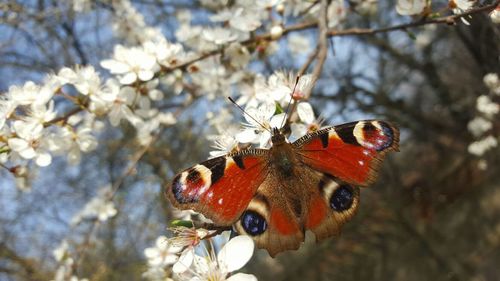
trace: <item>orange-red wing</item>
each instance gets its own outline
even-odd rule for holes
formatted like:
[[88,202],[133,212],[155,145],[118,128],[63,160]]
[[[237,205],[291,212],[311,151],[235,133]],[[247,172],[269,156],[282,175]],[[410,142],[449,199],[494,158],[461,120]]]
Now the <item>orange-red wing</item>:
[[386,152],[393,150],[398,150],[399,140],[399,132],[397,128],[386,122],[371,120],[348,123],[340,126],[326,128],[307,135],[299,139],[293,143],[295,149],[303,163],[316,170],[329,174],[346,182],[351,184],[365,186],[371,183],[375,180],[378,167]]
[[257,189],[264,180],[267,173],[267,162],[268,150],[257,149],[242,151],[225,156],[214,158],[194,166],[176,175],[171,185],[165,189],[166,195],[175,207],[182,209],[190,209],[201,213],[213,221],[218,225],[230,225],[236,221],[248,205],[255,193]]

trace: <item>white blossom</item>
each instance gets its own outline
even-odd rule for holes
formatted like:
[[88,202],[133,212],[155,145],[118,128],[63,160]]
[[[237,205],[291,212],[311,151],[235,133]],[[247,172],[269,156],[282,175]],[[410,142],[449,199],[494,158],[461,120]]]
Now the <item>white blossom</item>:
[[71,0],[72,4],[72,7],[75,12],[86,12],[90,10],[92,5],[92,2],[89,0]]
[[10,98],[16,103],[20,105],[43,105],[50,101],[54,94],[54,89],[49,86],[42,86],[38,85],[31,81],[27,81],[22,87],[14,86],[9,87]]
[[182,24],[177,30],[175,34],[178,41],[183,43],[188,46],[195,49],[206,49],[206,48],[201,42],[201,35],[204,29],[200,26],[194,26],[187,24]]
[[432,43],[436,35],[436,25],[426,25],[416,36],[415,43],[416,47],[420,49],[423,49],[428,46]]
[[10,92],[8,92],[4,95],[0,95],[0,130],[2,129],[6,122],[14,113],[18,105],[18,102],[14,101],[11,96]]
[[493,125],[491,121],[479,116],[477,117],[476,117],[468,123],[468,130],[476,137],[481,135],[485,132],[489,130],[493,127]]
[[312,106],[307,102],[300,102],[297,106],[297,113],[301,122],[295,122],[290,125],[291,131],[289,138],[290,141],[294,141],[308,133],[314,132],[320,128],[322,122],[322,118],[316,118]]
[[177,268],[174,272],[178,274],[184,273],[186,275],[180,275],[181,278],[195,281],[210,280],[217,280],[221,281],[226,280],[232,281],[243,280],[257,280],[254,275],[239,273],[229,276],[230,273],[240,269],[246,264],[253,255],[254,245],[253,240],[247,236],[244,235],[235,237],[227,242],[217,255],[216,258],[212,251],[208,256],[203,257],[194,254],[191,261],[187,257],[184,263],[185,266]]
[[378,9],[378,0],[351,0],[350,3],[353,3],[354,8],[356,12],[363,16],[371,16],[376,14]]
[[101,88],[101,82],[100,78],[98,74],[92,66],[87,66],[85,67],[78,67],[74,70],[70,68],[62,68],[56,77],[64,84],[67,83],[74,85],[78,92],[84,95],[98,94]]
[[219,11],[215,14],[211,16],[210,15],[210,20],[214,22],[228,22],[234,17],[234,13],[235,14],[233,9],[227,9],[227,8]]
[[279,25],[273,25],[270,30],[271,38],[274,40],[276,40],[280,38],[283,34],[284,30],[283,26]]
[[56,117],[56,113],[54,109],[55,104],[53,99],[47,104],[39,104],[35,103],[31,105],[30,109],[32,109],[28,112],[28,116],[25,119],[25,121],[38,123],[43,125],[47,122],[51,121],[52,120]]
[[216,157],[225,155],[236,150],[238,146],[238,142],[236,138],[232,135],[226,134],[222,134],[224,135],[220,135],[213,137],[215,144],[211,146],[216,149],[212,151],[210,151],[210,156],[212,157]]
[[296,55],[305,54],[309,54],[311,51],[312,46],[311,45],[311,39],[306,36],[299,34],[293,33],[295,34],[292,34],[287,37],[289,42],[288,47],[293,54]]
[[285,2],[285,0],[259,0],[255,1],[257,5],[258,6],[264,9],[269,9]]
[[147,271],[143,272],[142,275],[143,278],[148,280],[155,281],[174,281],[174,280],[168,277],[166,272],[165,269],[164,269],[160,267],[148,267]]
[[245,12],[247,9],[240,8],[235,10],[233,16],[229,21],[231,27],[240,31],[247,32],[253,31],[261,26],[260,15],[264,12],[263,10],[259,11],[254,9],[253,11]]
[[266,78],[262,75],[258,74],[253,77],[253,84],[244,83],[240,83],[239,88],[240,86],[239,93],[242,95],[235,101],[240,105],[245,105],[248,107],[256,107],[263,102],[267,101],[269,96],[266,90]]
[[69,147],[67,149],[68,153],[67,154],[68,160],[70,164],[79,164],[81,157],[81,151],[86,153],[94,150],[97,146],[97,140],[92,134],[92,128],[85,126],[80,126],[76,131],[68,129],[66,129],[66,133],[69,135],[70,143]]
[[489,16],[493,23],[498,24],[500,24],[500,7],[496,6],[498,7],[492,11]]
[[81,211],[74,215],[71,221],[71,225],[76,225],[80,223],[84,219],[96,219],[102,222],[106,221],[117,214],[117,211],[114,204],[110,199],[108,195],[111,191],[111,186],[105,186],[99,190],[98,194],[88,202],[86,204]]
[[48,152],[47,144],[42,137],[43,133],[43,125],[36,122],[27,122],[19,120],[13,122],[13,129],[17,137],[9,138],[8,143],[9,147],[23,158],[30,160],[34,158],[37,165],[42,167],[50,165],[52,161],[52,156]]
[[271,97],[276,101],[283,105],[287,105],[291,97],[296,100],[304,99],[308,93],[309,94],[313,86],[313,82],[312,75],[309,74],[301,76],[298,82],[296,84],[296,77],[292,73],[288,73],[277,71],[270,76],[265,90],[263,91]]
[[500,105],[492,101],[490,97],[486,95],[482,95],[477,98],[476,105],[477,110],[482,113],[491,118],[495,114],[499,113],[500,109]]
[[68,257],[69,251],[69,246],[66,240],[63,240],[57,248],[52,251],[53,255],[56,261],[59,262],[63,261],[64,259]]
[[[476,0],[449,0],[448,4],[449,6],[452,10],[454,14],[458,14],[469,11],[469,10],[473,8],[473,7],[476,2]],[[462,22],[467,25],[471,24],[464,18],[466,17],[461,17]]]
[[491,91],[497,95],[500,95],[500,80],[497,73],[488,73],[483,77],[483,81],[484,83],[490,90]]
[[161,30],[147,25],[142,14],[137,11],[129,0],[122,0],[118,1],[111,1],[114,12],[114,17],[112,17],[114,34],[125,39],[132,44],[137,44],[158,38],[163,36]]
[[208,41],[212,42],[218,45],[226,44],[230,42],[234,41],[237,39],[237,35],[229,29],[216,27],[218,28],[206,29],[204,29],[202,33],[203,38]]
[[156,240],[154,247],[146,248],[144,251],[144,255],[146,256],[149,266],[154,267],[163,267],[167,266],[172,265],[179,259],[177,255],[182,249],[182,247],[175,246],[168,242],[168,238],[164,236],[159,236]]
[[426,0],[398,0],[397,2],[396,9],[397,13],[401,15],[416,15],[421,14],[426,6]]
[[101,66],[110,70],[111,73],[119,75],[121,84],[128,85],[138,81],[147,81],[151,80],[159,69],[159,65],[157,64],[155,56],[147,52],[142,48],[137,47],[127,48],[121,45],[117,45],[114,50],[113,59],[104,60],[101,62]]
[[179,63],[178,59],[183,53],[183,49],[182,45],[178,44],[174,44],[169,42],[163,37],[154,40],[145,42],[143,46],[145,51],[150,54],[154,56],[159,64],[165,66],[169,67],[170,66],[174,66]]
[[135,115],[130,106],[136,101],[137,94],[133,88],[129,87],[124,87],[116,91],[112,91],[116,95],[112,105],[110,109],[109,116],[110,123],[114,126],[118,126],[121,120],[124,119],[128,120],[134,127],[143,122],[137,115]]
[[485,152],[495,147],[497,147],[498,143],[497,139],[491,135],[488,136],[478,141],[476,141],[472,143],[468,146],[468,149],[469,153],[479,156],[483,156]]
[[[328,27],[330,28],[334,28],[339,26],[342,21],[344,21],[347,15],[346,10],[345,4],[343,0],[334,0],[329,4],[327,13],[328,21]],[[320,5],[315,5],[319,8]]]
[[246,66],[250,60],[251,56],[247,48],[241,45],[240,43],[235,42],[230,44],[228,48],[226,48],[225,54],[229,59],[229,63],[234,67],[238,69],[240,69]]
[[282,129],[283,122],[286,117],[285,113],[274,115],[276,108],[275,103],[265,103],[257,108],[246,108],[246,113],[245,118],[247,122],[246,127],[244,130],[236,135],[236,140],[242,143],[259,143],[259,146],[263,148],[270,145],[271,134],[270,130],[274,128]]

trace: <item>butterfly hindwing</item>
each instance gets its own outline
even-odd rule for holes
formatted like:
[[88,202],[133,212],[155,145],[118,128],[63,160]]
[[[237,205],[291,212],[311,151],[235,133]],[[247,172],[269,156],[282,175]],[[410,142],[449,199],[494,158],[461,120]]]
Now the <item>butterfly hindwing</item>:
[[342,226],[354,216],[359,205],[359,188],[343,182],[330,175],[321,173],[317,173],[318,176],[313,183],[315,189],[311,189],[311,196],[307,203],[308,207],[308,211],[304,219],[305,228],[312,231],[315,234],[317,242],[332,236],[339,235]]
[[266,157],[269,150],[255,149],[251,149],[211,159],[196,165],[176,175],[172,183],[165,191],[167,196],[174,206],[181,209],[190,209],[201,213],[218,225],[225,226],[230,225],[236,221],[249,203],[258,187],[260,186],[266,176]]
[[304,240],[306,230],[311,230],[315,235],[317,241],[339,234],[343,224],[353,217],[359,204],[359,189],[342,182],[330,175],[317,172],[306,166],[297,166],[294,177],[287,179],[275,174],[271,170],[269,175],[259,188],[248,206],[235,226],[236,232],[252,236],[258,248],[266,248],[273,258],[279,252],[298,249]]
[[326,128],[307,135],[294,142],[293,145],[305,164],[316,170],[332,175],[348,183],[361,186],[365,186],[371,183],[375,180],[378,167],[386,152],[398,150],[399,136],[399,130],[387,122],[371,120],[367,120],[344,124],[339,126]]
[[253,238],[258,248],[265,248],[273,258],[278,253],[287,250],[294,250],[299,248],[301,243],[304,239],[304,232],[299,219],[302,207],[303,207],[302,197],[292,193],[293,188],[289,186],[290,182],[281,178],[276,172],[271,170],[266,178],[257,191],[247,208],[243,213],[240,219],[235,225],[235,230],[240,234],[246,234]]

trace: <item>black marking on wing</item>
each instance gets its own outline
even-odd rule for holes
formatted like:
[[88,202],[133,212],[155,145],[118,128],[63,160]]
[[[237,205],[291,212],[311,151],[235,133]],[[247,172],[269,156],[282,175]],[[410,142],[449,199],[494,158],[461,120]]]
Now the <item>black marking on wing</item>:
[[350,123],[342,125],[338,127],[335,127],[335,130],[338,136],[340,137],[343,142],[350,144],[356,145],[360,145],[357,140],[353,133],[354,128],[357,122],[353,122],[355,123]]
[[[370,134],[375,131],[377,131],[377,128],[371,123],[373,122],[365,122],[363,126],[363,132],[366,134]],[[381,121],[380,123],[382,123]]]
[[325,132],[319,135],[322,145],[323,148],[327,148],[329,143],[329,132]]
[[192,183],[196,182],[201,178],[201,174],[200,173],[197,169],[193,168],[192,168],[187,171],[188,173],[187,177],[186,178],[186,182],[188,183]]
[[208,168],[211,172],[211,184],[213,184],[217,182],[224,174],[225,169],[226,165],[226,158],[224,157],[216,157],[218,158],[211,159],[201,164]]
[[245,168],[242,156],[240,155],[235,155],[231,157],[233,158],[233,159],[236,164],[239,168],[243,170],[244,168],[245,170]]

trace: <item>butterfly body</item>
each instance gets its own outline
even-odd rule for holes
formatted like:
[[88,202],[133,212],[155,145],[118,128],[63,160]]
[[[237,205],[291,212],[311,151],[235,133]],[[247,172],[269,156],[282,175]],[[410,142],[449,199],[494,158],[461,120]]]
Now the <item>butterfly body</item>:
[[376,171],[386,151],[398,150],[399,131],[387,122],[367,120],[327,128],[308,134],[291,144],[277,128],[272,131],[272,145],[270,149],[247,149],[203,162],[178,174],[166,191],[166,195],[175,206],[182,209],[192,209],[203,214],[220,226],[233,226],[237,233],[251,235],[259,248],[265,248],[273,256],[282,251],[299,248],[304,239],[305,230],[313,231],[318,241],[339,234],[341,226],[355,215],[359,202],[359,186],[366,186],[375,180]]

